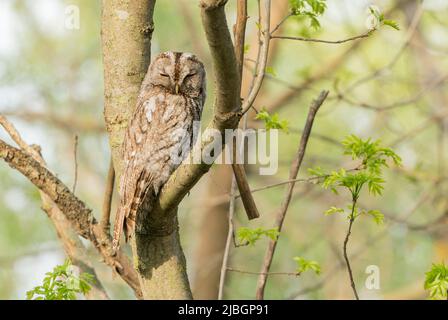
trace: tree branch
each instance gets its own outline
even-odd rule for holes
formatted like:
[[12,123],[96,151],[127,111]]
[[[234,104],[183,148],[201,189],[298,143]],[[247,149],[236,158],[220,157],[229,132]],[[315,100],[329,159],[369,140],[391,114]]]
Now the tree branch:
[[344,258],[349,276],[350,282],[351,287],[355,296],[356,300],[359,300],[359,298],[353,276],[352,268],[351,267],[350,262],[347,251],[347,247],[352,230],[353,223],[355,219],[354,216],[354,211],[356,207],[356,199],[354,199],[353,202],[352,207],[352,211],[350,216],[349,225],[344,241],[343,246],[343,252]]
[[107,264],[113,268],[131,287],[139,298],[141,295],[139,285],[136,273],[129,261],[123,253],[119,251],[115,256],[112,247],[112,243],[108,237],[104,237],[103,233],[92,214],[91,210],[69,190],[69,188],[64,184],[51,172],[45,167],[26,153],[7,144],[2,140],[0,140],[0,157],[4,160],[13,168],[19,171],[37,187],[41,190],[55,203],[78,234],[86,239],[91,240]]
[[92,234],[91,225],[95,221],[90,209],[72,193],[66,185],[65,185],[45,167],[35,160],[29,155],[20,150],[8,145],[4,141],[0,140],[0,157],[4,159],[11,167],[19,171],[41,190],[47,194],[65,214],[68,220],[72,222],[74,227],[78,234],[87,239],[92,239]]
[[[312,102],[305,125],[297,153],[291,165],[289,179],[292,180],[296,178],[304,157],[307,144],[315,117],[320,107],[328,96],[329,91],[322,91],[317,99]],[[269,270],[271,265],[278,240],[278,238],[275,240],[271,240],[266,251],[257,286],[256,297],[258,299],[264,299],[264,291]],[[293,180],[286,188],[284,198],[276,217],[275,226],[280,233],[290,202],[295,184]]]
[[237,16],[236,23],[234,27],[234,34],[235,43],[234,45],[235,49],[235,53],[237,64],[238,72],[241,80],[242,76],[244,61],[244,53],[245,39],[246,25],[248,17],[247,12],[247,0],[238,0],[237,5]]
[[237,269],[230,267],[228,267],[227,270],[228,271],[245,274],[258,275],[262,274],[263,275],[279,275],[294,276],[296,277],[300,275],[302,273],[298,272],[273,272],[265,273],[255,272],[244,270]]
[[[249,220],[254,219],[259,217],[259,213],[253,197],[250,191],[250,188],[245,170],[244,165],[237,162],[237,146],[236,139],[235,137],[232,146],[233,150],[232,167],[234,174],[234,178],[236,181],[247,216]],[[244,49],[247,14],[247,0],[238,0],[237,7],[237,21],[234,29],[235,47],[235,53],[240,81],[240,94],[241,96],[242,77],[244,58]],[[244,138],[242,142],[242,147],[244,147]],[[244,130],[246,123],[242,125]]]
[[264,78],[268,57],[270,37],[270,16],[271,4],[270,0],[265,0],[265,16],[263,20],[262,26],[261,35],[260,39],[261,43],[259,50],[259,56],[257,59],[257,66],[255,78],[251,89],[248,95],[243,104],[242,109],[243,114],[247,112],[252,106],[257,96],[262,84]]
[[233,221],[235,210],[235,198],[234,194],[236,190],[236,180],[232,178],[231,192],[231,196],[229,205],[228,222],[228,231],[225,248],[223,255],[220,277],[219,287],[218,294],[218,301],[223,299],[224,288],[226,276],[228,261],[230,253],[231,245],[234,233],[234,226]]
[[374,30],[369,30],[369,31],[360,35],[355,36],[344,39],[338,40],[329,40],[317,39],[301,37],[287,36],[279,36],[271,35],[270,39],[275,39],[292,40],[310,42],[322,43],[331,44],[340,44],[348,42],[365,38],[369,37],[376,29],[372,29]]
[[100,224],[105,234],[109,236],[110,230],[110,222],[111,206],[113,195],[115,180],[115,170],[114,170],[112,158],[111,158],[109,166],[106,184],[106,187],[104,195],[102,211],[102,215],[101,219]]
[[[46,193],[40,191],[40,195],[42,203],[42,210],[46,212],[48,216],[53,223],[67,255],[73,264],[79,267],[81,272],[86,272],[94,276],[94,280],[91,289],[86,296],[89,299],[109,299],[108,295],[98,277],[90,261],[89,261],[86,249],[76,233],[74,232],[69,223],[63,214]],[[39,152],[39,146],[30,147],[21,137],[19,133],[12,124],[4,116],[0,115],[0,123],[4,128],[16,144],[23,150],[29,154],[37,161],[44,166],[45,162]]]
[[[227,1],[219,0],[204,0],[200,2],[202,21],[208,43],[211,53],[215,76],[216,92],[216,98],[214,104],[214,117],[207,127],[206,131],[215,129],[220,131],[224,135],[225,129],[235,129],[241,116],[238,105],[240,82],[237,68],[237,64],[233,46],[225,15],[224,6]],[[179,166],[166,183],[161,190],[159,196],[151,214],[153,215],[161,215],[174,209],[197,182],[210,168],[211,164],[202,162],[200,163],[185,163]],[[188,158],[190,159],[212,144],[214,140],[208,136],[204,136],[202,140],[197,143]],[[219,155],[215,153],[215,158]]]
[[[333,58],[329,58],[326,64],[321,66],[306,79],[300,84],[295,86],[292,91],[288,91],[282,94],[276,99],[269,104],[268,111],[272,112],[279,109],[298,97],[302,94],[304,90],[308,88],[313,84],[327,77],[332,73],[338,69],[340,65],[342,65],[361,45],[367,43],[364,41],[356,41],[351,44],[351,46],[341,54]],[[413,0],[402,0],[397,2],[393,7],[385,12],[385,16],[389,15],[395,10],[400,7],[401,4],[406,3]]]
[[74,178],[72,190],[73,194],[77,193],[76,192],[76,190],[78,175],[78,154],[77,156],[78,150],[78,135],[75,134],[74,139],[73,151],[74,161]]

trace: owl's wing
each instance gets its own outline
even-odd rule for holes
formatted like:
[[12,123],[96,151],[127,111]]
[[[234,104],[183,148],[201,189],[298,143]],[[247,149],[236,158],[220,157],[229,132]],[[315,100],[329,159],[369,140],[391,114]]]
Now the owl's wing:
[[114,228],[113,237],[113,247],[116,251],[119,247],[121,235],[124,231],[126,242],[129,241],[130,236],[134,234],[137,212],[142,202],[151,190],[153,178],[153,173],[149,171],[145,166],[135,181],[133,188],[133,193],[129,201],[122,201],[117,211]]
[[136,185],[134,195],[129,205],[129,210],[124,220],[124,232],[126,241],[129,241],[130,236],[134,233],[138,209],[149,193],[153,191],[152,186],[153,179],[154,177],[154,173],[150,171],[145,167],[140,174],[136,181]]
[[119,248],[119,244],[122,232],[125,231],[126,242],[134,231],[135,221],[135,212],[138,208],[137,201],[141,201],[140,198],[144,196],[145,191],[151,183],[152,179],[151,175],[140,161],[139,157],[142,153],[142,144],[140,140],[136,138],[138,134],[141,138],[145,133],[143,125],[142,127],[140,114],[142,109],[142,103],[143,97],[139,97],[136,110],[135,110],[129,125],[126,131],[121,151],[124,162],[124,167],[120,183],[119,196],[120,194],[120,204],[116,214],[113,235],[113,246],[115,250]]

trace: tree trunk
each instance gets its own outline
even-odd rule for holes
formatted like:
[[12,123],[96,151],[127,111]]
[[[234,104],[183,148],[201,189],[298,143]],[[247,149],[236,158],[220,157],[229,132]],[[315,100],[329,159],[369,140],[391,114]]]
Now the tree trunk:
[[123,167],[120,153],[121,145],[124,137],[124,133],[135,106],[140,87],[150,62],[151,48],[151,41],[153,29],[153,15],[155,0],[123,0],[119,1],[103,0],[102,5],[102,40],[103,54],[105,103],[104,108],[104,115],[112,152],[112,157],[118,181]]
[[144,298],[162,300],[166,299],[183,300],[188,300],[192,299],[191,291],[186,270],[186,261],[180,243],[176,209],[174,216],[175,221],[171,223],[174,227],[174,230],[170,230],[166,235],[157,234],[156,232],[149,232],[144,235],[137,233],[135,239],[131,239],[132,243],[134,258],[134,264],[137,268],[139,275]]
[[[114,1],[103,0],[102,15],[102,36],[105,90],[105,99],[104,114],[112,152],[112,157],[118,181],[122,171],[123,165],[120,151],[126,127],[134,109],[141,84],[150,63],[151,41],[153,29],[153,16],[155,0],[136,0]],[[175,227],[171,233],[163,236],[149,236],[137,235],[132,244],[134,259],[134,266],[138,269],[142,292],[145,299],[186,299],[191,298],[185,267],[185,259],[180,245],[177,222],[168,222]]]

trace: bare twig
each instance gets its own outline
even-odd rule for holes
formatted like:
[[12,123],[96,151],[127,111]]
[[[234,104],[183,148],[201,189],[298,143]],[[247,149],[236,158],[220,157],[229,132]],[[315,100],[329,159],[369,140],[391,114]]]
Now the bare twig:
[[72,190],[73,194],[77,193],[76,192],[77,181],[78,175],[78,161],[77,157],[78,141],[78,135],[75,135],[74,138],[73,152],[74,160],[74,180]]
[[344,240],[343,247],[343,252],[344,258],[347,268],[350,280],[350,283],[355,296],[356,300],[359,300],[359,298],[353,276],[353,274],[347,252],[347,247],[351,233],[353,223],[355,219],[354,215],[354,211],[356,207],[356,203],[357,199],[354,199],[353,202],[352,206],[352,210],[349,221],[349,226]]
[[111,206],[113,195],[114,186],[115,180],[115,172],[112,157],[110,161],[107,178],[106,185],[103,202],[102,215],[101,219],[100,224],[105,234],[109,234],[110,230],[110,220]]
[[[326,276],[325,276],[318,281],[312,285],[304,288],[290,295],[287,299],[294,299],[302,295],[312,291],[317,290],[323,287],[327,281],[336,275],[338,270],[344,267],[344,262],[340,262],[327,272]],[[406,221],[429,199],[431,194],[437,185],[437,182],[430,185],[420,196],[417,200],[402,216],[399,223],[403,223]],[[349,259],[352,260],[359,257],[364,251],[365,253],[365,248],[369,247],[388,234],[390,233],[387,229],[380,232],[372,237],[368,239],[360,246],[359,246],[355,252],[349,255]]]
[[25,142],[21,137],[19,133],[16,129],[13,124],[8,121],[3,115],[0,115],[0,123],[14,142],[23,150],[31,156],[42,165],[46,165],[43,159],[37,150],[34,149]]
[[[238,163],[237,153],[241,153],[237,149],[237,140],[234,136],[232,147],[232,168],[234,173],[231,186],[230,197],[228,220],[228,232],[221,270],[218,296],[218,300],[222,300],[231,245],[233,240],[235,247],[240,246],[236,243],[233,218],[235,211],[235,195],[237,186],[238,186],[244,207],[247,215],[249,219],[260,217],[248,183],[246,173],[243,165]],[[245,34],[247,15],[247,0],[239,0],[237,6],[237,22],[234,29],[235,41],[235,54],[240,82],[240,93],[241,93],[244,56],[244,50]],[[270,4],[269,0],[266,3],[265,29],[269,32],[270,16]],[[249,96],[250,96],[254,88],[258,74],[256,74],[252,81]],[[257,60],[257,68],[262,50],[260,44]],[[265,62],[266,65],[268,50],[268,40],[265,44],[266,55]],[[243,129],[245,129],[247,124],[247,114],[244,117]],[[241,146],[244,149],[244,137]],[[261,12],[259,12],[259,22],[261,19]],[[260,11],[260,4],[258,0],[258,6]],[[258,93],[257,92],[253,99],[253,101]],[[259,39],[261,40],[259,31]]]
[[234,33],[235,45],[234,43],[235,51],[235,55],[237,63],[238,72],[241,78],[242,73],[243,69],[244,53],[245,39],[246,23],[248,18],[247,13],[247,0],[238,0],[237,5],[237,18],[236,23],[234,27]]
[[259,274],[268,275],[277,275],[296,276],[294,277],[300,276],[301,273],[299,272],[272,272],[266,273],[254,272],[243,270],[237,269],[230,267],[228,267],[227,270],[228,271],[239,273],[255,275],[261,275]]
[[374,30],[369,30],[369,31],[360,35],[355,36],[344,39],[338,40],[328,40],[309,38],[302,37],[286,36],[276,36],[271,34],[270,38],[273,39],[294,40],[298,41],[313,42],[331,44],[340,44],[348,42],[365,38],[369,37],[376,29],[372,29]]
[[[223,299],[225,280],[232,239],[235,244],[234,225],[233,219],[235,210],[235,195],[237,186],[239,187],[240,191],[244,193],[249,187],[243,165],[237,163],[237,143],[236,136],[233,140],[232,149],[233,153],[232,166],[234,174],[231,185],[230,196],[228,219],[228,232],[224,251],[219,284],[218,297],[219,301]],[[237,21],[234,28],[235,48],[235,54],[237,67],[240,80],[240,92],[241,92],[244,55],[245,34],[247,17],[247,0],[238,0],[237,7]],[[251,192],[244,198],[247,203],[254,203]],[[246,211],[250,220],[250,214],[251,210],[250,206]],[[243,126],[245,127],[247,118],[246,116]],[[244,147],[244,139],[243,141],[242,147]],[[258,212],[255,206],[255,212]]]
[[[287,104],[294,99],[299,97],[305,89],[309,88],[313,84],[329,76],[339,68],[355,51],[361,47],[361,45],[367,43],[367,41],[356,41],[351,43],[351,46],[343,52],[335,57],[329,57],[324,65],[319,65],[317,70],[315,71],[301,83],[293,87],[292,90],[289,90],[281,94],[278,98],[273,101],[271,100],[268,106],[268,111],[272,112],[279,109]],[[396,9],[399,8],[402,2],[411,1],[411,0],[398,1],[391,9],[384,13],[387,16]]]
[[359,79],[349,86],[344,92],[344,94],[358,87],[362,84],[369,81],[374,79],[383,74],[384,71],[389,70],[396,64],[409,44],[416,31],[419,24],[420,20],[423,10],[421,4],[420,7],[416,12],[414,16],[411,24],[407,32],[406,39],[402,44],[399,49],[390,61],[383,67],[376,70],[370,74]]
[[[257,188],[251,189],[252,193],[261,191],[280,186],[287,184],[299,182],[311,182],[322,179],[326,178],[328,175],[324,175],[322,176],[314,176],[307,178],[305,178],[291,179],[272,184]],[[349,172],[359,170],[360,167],[356,167],[358,168],[348,169],[345,171]],[[239,198],[239,194],[234,197]]]
[[271,35],[271,39],[272,37],[272,35],[282,26],[284,22],[292,16],[292,13],[290,13],[284,17],[272,30],[270,33]]
[[[232,166],[234,174],[232,178],[230,193],[230,197],[228,219],[228,231],[221,269],[218,296],[219,301],[223,299],[225,280],[232,239],[235,244],[234,225],[233,219],[235,210],[235,196],[237,185],[240,189],[240,192],[249,187],[243,165],[237,163],[237,149],[236,136],[233,140],[232,149],[233,153]],[[237,21],[234,28],[235,48],[235,53],[236,63],[240,80],[240,92],[241,92],[244,55],[245,34],[247,17],[247,0],[238,0],[237,7]],[[253,202],[252,194],[249,193],[249,197],[244,198]],[[250,209],[246,211],[250,220]],[[242,148],[244,145],[244,139],[243,141]],[[246,120],[243,125],[245,127]]]
[[[246,214],[249,220],[257,218],[260,216],[251,191],[243,165],[237,163],[237,148],[236,137],[234,137],[233,146],[233,157],[232,166],[234,173],[234,178],[236,181],[239,191],[239,197],[241,197]],[[243,142],[241,147],[244,147],[244,137]],[[247,120],[247,115],[245,115],[245,120]]]
[[262,32],[261,28],[262,24],[262,10],[260,2],[262,0],[257,0],[258,16],[258,26],[256,36],[257,48],[257,52],[256,59],[251,61],[255,63],[252,73],[250,84],[249,84],[247,90],[249,96],[250,93],[253,89],[255,85],[255,82],[257,78],[257,74],[259,66],[261,60],[261,56],[263,44],[262,39]]
[[258,63],[256,71],[256,75],[254,79],[253,85],[248,95],[243,104],[242,109],[243,114],[247,112],[251,107],[255,100],[261,87],[265,73],[267,62],[269,49],[270,35],[270,20],[271,0],[264,0],[265,8],[265,14],[261,28],[261,36],[260,40],[261,42],[259,58],[257,59]]
[[[244,166],[244,165],[237,162],[237,149],[236,136],[233,141],[233,155],[232,168],[235,176],[231,178],[236,180],[244,207],[249,220],[259,217],[259,213],[252,195],[250,192],[250,188]],[[242,86],[242,76],[244,56],[244,51],[245,35],[247,16],[247,0],[238,0],[237,7],[237,20],[234,28],[235,48],[235,54],[239,76],[240,76],[240,86]],[[244,148],[244,137],[243,139],[241,147]],[[244,128],[245,129],[247,120],[245,117]]]
[[[315,117],[320,107],[328,96],[329,91],[322,91],[317,99],[313,101],[310,107],[308,115],[297,153],[291,165],[290,174],[289,178],[291,180],[296,178],[304,157],[307,144]],[[258,281],[256,295],[256,299],[264,299],[264,291],[268,275],[263,273],[268,273],[272,262],[278,239],[270,241],[264,257],[263,263]],[[280,233],[285,216],[290,203],[295,184],[295,182],[291,182],[287,187],[285,191],[285,195],[275,221],[275,226]]]
[[[294,182],[313,183],[328,176],[326,175],[322,176],[312,176],[308,178],[304,178],[290,179],[286,180],[256,188],[251,189],[249,192],[254,193],[285,185]],[[209,206],[221,204],[229,201],[230,197],[230,194],[224,194],[211,199]],[[346,169],[347,172],[357,171],[361,168],[360,166],[355,168],[350,169]],[[240,196],[240,194],[236,194],[235,197],[237,200]]]
[[227,268],[230,251],[232,240],[234,236],[234,224],[233,220],[235,209],[235,199],[234,194],[236,190],[237,186],[236,181],[233,177],[231,188],[231,194],[229,206],[228,223],[228,232],[225,249],[223,255],[223,259],[220,278],[218,296],[218,300],[223,300],[223,294]]

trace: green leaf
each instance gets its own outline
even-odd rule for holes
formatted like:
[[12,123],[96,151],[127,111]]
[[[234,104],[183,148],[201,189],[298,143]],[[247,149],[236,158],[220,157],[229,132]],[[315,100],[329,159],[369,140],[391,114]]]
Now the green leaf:
[[376,17],[381,25],[385,25],[393,28],[397,30],[400,30],[398,23],[393,20],[391,20],[385,19],[385,18],[384,14],[380,12],[379,8],[375,6],[370,6],[369,9],[371,14]]
[[382,191],[384,188],[382,184],[385,182],[383,179],[377,176],[370,175],[368,181],[368,188],[370,193],[375,196],[383,194],[382,193]]
[[315,272],[318,276],[321,272],[321,267],[318,262],[312,260],[308,260],[302,257],[294,257],[293,260],[295,260],[297,264],[296,273],[300,274],[309,270],[311,270]]
[[325,0],[290,0],[290,6],[291,14],[298,17],[302,16],[307,18],[310,22],[310,26],[315,29],[320,28],[320,23],[317,17],[323,15],[327,7]]
[[258,112],[255,118],[255,119],[264,121],[266,130],[277,129],[284,130],[282,131],[288,132],[288,121],[286,120],[281,120],[279,119],[279,115],[276,113],[272,115],[270,115],[268,111],[263,108],[260,112]]
[[369,10],[371,14],[375,16],[377,19],[381,21],[381,17],[383,16],[380,11],[378,7],[373,5],[371,5],[370,7],[369,5]]
[[270,75],[274,77],[278,76],[277,75],[277,74],[274,68],[269,66],[267,66],[265,70],[265,73]]
[[366,212],[368,213],[367,214],[373,217],[374,220],[377,225],[380,225],[384,223],[384,214],[382,213],[378,210],[370,210]]
[[273,240],[277,239],[279,235],[278,229],[277,228],[269,229],[264,229],[260,228],[252,229],[245,227],[240,227],[237,232],[237,237],[240,243],[246,243],[250,245],[254,245],[260,238],[264,236],[269,238]]
[[345,212],[344,209],[336,207],[335,208],[334,206],[329,209],[325,211],[325,215],[331,215],[337,213],[343,213]]
[[400,30],[400,28],[397,22],[396,22],[392,20],[384,20],[382,21],[383,25],[384,25],[388,26],[396,30]]
[[316,15],[312,13],[306,13],[307,17],[309,18],[310,24],[311,27],[316,30],[320,28],[321,26],[319,20],[318,20]]
[[250,49],[250,45],[249,44],[245,44],[244,47],[243,51],[245,55],[247,53],[248,53]]
[[52,272],[47,272],[45,277],[42,282],[42,286],[37,286],[31,290],[27,291],[26,296],[28,300],[75,300],[78,293],[86,294],[91,290],[90,283],[93,283],[93,275],[86,273],[81,274],[79,277],[72,273],[71,264],[70,260],[67,259],[64,264],[55,266]]
[[322,168],[317,166],[318,167],[312,168],[308,168],[308,171],[311,175],[319,177],[322,177],[327,175],[323,170]]
[[435,300],[447,300],[448,284],[448,267],[443,262],[439,264],[433,264],[431,270],[425,273],[425,277],[424,288],[429,291],[429,298]]
[[[356,205],[362,190],[366,187],[371,195],[378,196],[383,193],[385,180],[382,178],[383,169],[389,167],[388,161],[392,162],[396,165],[401,165],[401,159],[392,149],[383,147],[382,148],[380,140],[362,139],[354,135],[348,135],[342,142],[344,149],[344,154],[349,155],[355,160],[359,160],[360,163],[356,169],[347,171],[343,168],[326,173],[319,167],[308,169],[309,173],[323,178],[322,187],[328,189],[337,194],[337,189],[344,189],[350,193],[352,201],[348,208],[350,213],[346,215],[348,219],[354,219],[363,213],[370,215],[377,224],[383,224],[384,216],[379,210],[361,211],[361,213]],[[332,207],[325,212],[326,215],[337,213],[345,213],[342,208]]]

